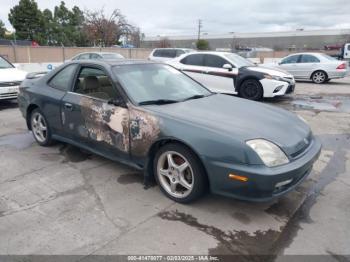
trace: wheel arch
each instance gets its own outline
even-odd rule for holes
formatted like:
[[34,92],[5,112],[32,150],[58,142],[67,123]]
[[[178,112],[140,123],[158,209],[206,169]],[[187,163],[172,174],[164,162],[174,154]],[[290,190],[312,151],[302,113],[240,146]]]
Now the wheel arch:
[[185,147],[192,152],[197,159],[199,163],[203,169],[204,170],[206,179],[208,183],[209,186],[210,184],[210,179],[205,166],[201,158],[200,159],[200,154],[195,150],[187,143],[179,139],[175,138],[165,138],[158,140],[153,143],[150,148],[147,155],[146,173],[148,174],[148,178],[154,179],[154,175],[155,175],[153,171],[154,167],[153,168],[154,157],[155,157],[158,150],[163,146],[170,143],[173,143],[181,145]]
[[316,69],[318,70],[314,70],[311,74],[309,79],[312,80],[313,75],[317,72],[321,72],[325,73],[326,77],[326,79],[329,79],[329,76],[327,72],[323,69]]
[[30,121],[31,115],[33,111],[34,110],[40,107],[36,104],[31,104],[27,107],[26,114],[26,121],[27,127],[30,131],[31,130],[31,126]]
[[239,96],[240,96],[241,88],[243,83],[248,80],[253,80],[257,81],[258,85],[261,87],[262,91],[262,97],[264,97],[264,95],[265,91],[263,86],[261,82],[259,81],[263,79],[258,77],[259,76],[252,75],[248,75],[244,77],[243,78],[238,80],[237,83],[237,89],[236,89]]

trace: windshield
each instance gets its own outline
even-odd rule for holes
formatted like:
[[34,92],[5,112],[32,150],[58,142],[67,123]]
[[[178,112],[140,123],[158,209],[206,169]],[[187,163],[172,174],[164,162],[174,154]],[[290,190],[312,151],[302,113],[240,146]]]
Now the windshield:
[[209,95],[212,93],[181,72],[169,66],[160,64],[136,64],[134,65],[125,65],[115,66],[113,70],[130,98],[138,104],[146,104],[146,102],[160,100],[178,102],[197,97],[198,98]]
[[255,66],[256,65],[252,62],[236,54],[230,53],[228,53],[224,55],[226,58],[238,68],[251,66]]
[[122,55],[118,54],[102,54],[101,56],[105,59],[123,59],[124,57]]
[[0,57],[0,69],[12,68],[14,67],[11,63],[4,59],[5,58]]

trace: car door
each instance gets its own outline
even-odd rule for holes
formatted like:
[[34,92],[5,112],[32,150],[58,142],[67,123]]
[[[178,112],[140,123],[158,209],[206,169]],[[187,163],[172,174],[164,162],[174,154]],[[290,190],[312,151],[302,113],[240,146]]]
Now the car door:
[[67,134],[75,141],[86,145],[92,149],[116,159],[125,159],[129,157],[129,114],[126,107],[117,105],[116,101],[121,101],[121,97],[118,92],[112,80],[103,68],[91,65],[82,65],[77,74],[75,80],[72,90],[63,98],[62,105],[63,124]]
[[[204,63],[206,78],[206,86],[215,92],[224,93],[235,93],[235,79],[238,73],[238,69],[230,62],[218,55],[208,54],[204,54]],[[229,65],[233,68],[228,69],[223,67],[225,65]]]
[[309,54],[303,54],[300,59],[296,67],[296,74],[298,77],[299,78],[309,79],[310,78],[312,73],[319,68],[320,61],[316,56]]
[[61,104],[63,98],[70,89],[71,85],[78,66],[77,64],[70,64],[58,71],[54,76],[49,79],[48,84],[49,88],[43,90],[41,95],[45,96],[44,104],[42,107],[46,114],[45,115],[54,134],[64,135],[64,131],[62,127],[62,123]]
[[222,64],[230,64],[230,63],[214,55],[213,56],[205,54],[191,54],[180,60],[180,70],[187,74],[214,92],[229,93],[235,93],[234,87],[233,74],[230,78],[225,76],[231,73],[226,69],[222,68]]
[[290,73],[295,77],[296,77],[297,79],[298,75],[297,65],[301,56],[299,55],[292,55],[283,59],[279,64],[280,68],[284,70],[289,72]]

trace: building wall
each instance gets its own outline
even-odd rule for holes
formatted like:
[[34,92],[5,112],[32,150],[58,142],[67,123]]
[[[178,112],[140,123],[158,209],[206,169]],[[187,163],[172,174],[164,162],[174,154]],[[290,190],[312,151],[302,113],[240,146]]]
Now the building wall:
[[[265,47],[273,49],[277,51],[282,50],[317,50],[324,49],[325,45],[343,44],[350,41],[350,30],[337,30],[324,32],[319,30],[320,31],[302,31],[278,33],[243,34],[233,35],[222,35],[221,37],[209,36],[202,36],[202,39],[206,39],[209,43],[212,50],[219,48],[231,48],[238,45],[245,47]],[[172,47],[187,48],[195,48],[196,36],[191,37],[171,37],[167,38]],[[142,47],[151,48],[157,47],[160,39],[150,38],[142,42]]]

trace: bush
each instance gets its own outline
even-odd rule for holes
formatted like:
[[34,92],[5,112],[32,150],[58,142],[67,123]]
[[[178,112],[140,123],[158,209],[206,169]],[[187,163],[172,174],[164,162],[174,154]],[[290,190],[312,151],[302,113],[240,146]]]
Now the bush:
[[209,50],[209,42],[207,40],[203,40],[201,39],[196,42],[196,46],[198,50]]

